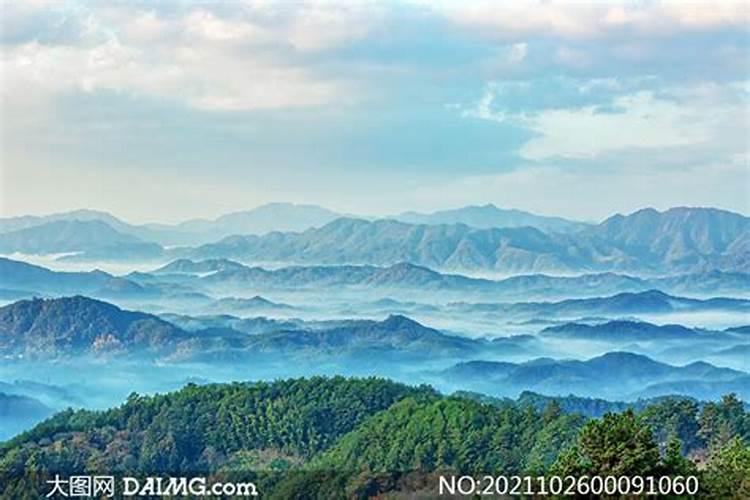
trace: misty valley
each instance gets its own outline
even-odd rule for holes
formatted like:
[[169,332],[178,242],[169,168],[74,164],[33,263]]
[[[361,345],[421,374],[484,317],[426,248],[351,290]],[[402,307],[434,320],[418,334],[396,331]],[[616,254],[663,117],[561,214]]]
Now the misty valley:
[[[183,460],[167,465],[148,462],[139,433],[120,438],[139,449],[126,459],[136,469],[221,470],[244,459],[253,468],[267,469],[274,460],[300,471],[359,468],[365,459],[390,469],[394,464],[364,447],[379,432],[451,412],[476,414],[502,428],[528,408],[552,428],[534,427],[530,456],[507,459],[518,470],[555,468],[588,420],[593,426],[608,414],[648,416],[662,457],[673,434],[663,423],[680,408],[697,427],[712,411],[736,412],[722,445],[750,434],[747,403],[750,399],[750,223],[747,217],[714,209],[678,208],[662,212],[645,210],[593,224],[538,216],[486,206],[433,214],[404,214],[386,219],[351,219],[318,207],[276,204],[198,224],[133,226],[102,212],[82,211],[49,216],[0,219],[0,435],[0,464],[20,463],[31,448],[47,455],[68,438],[82,440],[80,453],[100,456],[96,443],[102,432],[124,432],[118,412],[137,412],[150,405],[188,404],[195,411],[217,412],[209,398],[231,398],[225,391],[248,391],[267,403],[299,397],[293,384],[310,384],[334,400],[304,402],[339,419],[337,384],[349,391],[386,391],[391,396],[345,424],[316,444],[280,441],[240,443],[244,438],[203,445],[200,457],[178,447]],[[696,429],[679,432],[681,454],[703,460],[715,435]],[[479,471],[496,463],[462,465],[446,456],[434,463],[426,455],[411,462]],[[276,491],[295,491],[310,478],[276,477],[267,480]],[[418,490],[425,480],[400,475],[394,484]],[[561,432],[559,442],[542,451],[543,434]],[[323,425],[300,416],[294,426]],[[245,432],[226,420],[227,435]],[[222,456],[206,463],[206,452]],[[115,464],[114,454],[101,455]]]

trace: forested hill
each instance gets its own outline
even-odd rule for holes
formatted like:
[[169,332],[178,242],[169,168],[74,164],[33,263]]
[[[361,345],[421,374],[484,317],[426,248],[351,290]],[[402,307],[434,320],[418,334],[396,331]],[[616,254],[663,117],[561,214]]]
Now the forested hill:
[[[495,406],[460,397],[443,397],[428,387],[412,387],[378,379],[317,378],[261,383],[239,383],[186,387],[174,393],[147,397],[132,394],[121,407],[103,412],[65,410],[0,447],[0,498],[26,498],[45,485],[33,483],[30,474],[160,474],[229,476],[257,482],[260,491],[273,498],[364,498],[388,490],[434,489],[434,483],[416,485],[408,481],[415,474],[422,478],[437,471],[513,473],[628,473],[655,474],[698,473],[692,463],[680,455],[680,451],[708,462],[703,483],[720,492],[736,489],[750,469],[750,417],[736,398],[728,397],[718,403],[708,403],[701,409],[691,401],[665,400],[637,415],[630,411],[593,420],[574,414],[567,414],[553,401],[540,412],[531,406]],[[616,442],[620,450],[614,463],[609,446]],[[638,470],[628,468],[634,455],[638,457]]]
[[[132,394],[121,407],[102,412],[82,410],[62,412],[4,445],[0,450],[6,451],[53,436],[85,436],[93,438],[110,429],[122,433],[113,439],[122,440],[124,446],[108,446],[123,451],[123,456],[110,452],[106,454],[91,441],[92,447],[57,451],[55,463],[75,466],[80,455],[89,453],[93,456],[100,456],[112,470],[188,472],[210,468],[214,465],[204,453],[208,450],[226,456],[240,450],[259,449],[275,449],[291,456],[306,458],[328,447],[341,435],[351,430],[369,416],[388,408],[395,402],[408,396],[419,399],[439,397],[434,390],[426,386],[415,388],[377,378],[355,379],[314,377],[310,379],[293,379],[271,383],[239,383],[198,386],[191,384],[176,392],[148,397]],[[7,465],[9,453],[5,453],[0,467]],[[181,457],[174,463],[170,457]]]

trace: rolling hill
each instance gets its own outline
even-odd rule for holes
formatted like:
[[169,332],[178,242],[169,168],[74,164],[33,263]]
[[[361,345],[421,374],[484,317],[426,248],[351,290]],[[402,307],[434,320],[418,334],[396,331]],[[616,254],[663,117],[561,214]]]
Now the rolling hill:
[[507,318],[525,319],[542,318],[566,318],[621,316],[644,314],[664,314],[674,312],[685,313],[703,311],[729,311],[750,314],[750,300],[746,299],[723,298],[697,299],[673,296],[657,290],[650,290],[641,292],[625,292],[610,296],[579,299],[570,299],[554,302],[483,303],[452,303],[447,306],[448,310],[466,314],[489,312]]
[[190,245],[207,243],[234,234],[261,234],[273,231],[300,231],[332,221],[341,215],[324,208],[313,205],[299,205],[288,203],[269,203],[250,210],[236,212],[224,215],[212,220],[206,219],[197,219],[175,224],[130,224],[106,212],[86,209],[40,216],[27,216],[0,218],[0,234],[37,227],[54,222],[103,222],[116,231],[149,242],[164,245]]
[[[41,467],[53,474],[78,469],[82,463],[89,474],[194,476],[200,474],[255,483],[266,498],[369,498],[375,495],[386,496],[431,497],[438,474],[469,474],[501,469],[509,474],[542,473],[558,470],[565,462],[567,449],[604,450],[590,462],[607,474],[613,468],[624,473],[667,471],[670,475],[680,470],[659,454],[661,432],[673,429],[675,419],[680,422],[679,434],[702,452],[720,434],[714,427],[724,428],[724,440],[742,439],[749,433],[741,402],[731,397],[699,407],[669,400],[644,408],[645,420],[628,411],[593,421],[576,414],[566,414],[557,403],[550,402],[540,411],[527,404],[483,404],[471,398],[441,395],[428,386],[413,387],[377,378],[356,379],[318,377],[253,383],[188,385],[178,391],[152,396],[133,394],[119,407],[102,411],[63,411],[0,446],[0,470],[13,472],[0,485],[0,496],[10,498],[43,494],[50,487],[41,479],[18,476]],[[723,484],[719,498],[735,486]],[[616,431],[617,448],[608,443]]]
[[432,225],[449,224],[462,224],[480,229],[499,228],[533,227],[546,232],[574,232],[590,227],[587,224],[558,217],[552,217],[542,216],[515,209],[500,209],[492,203],[480,206],[473,205],[454,209],[437,211],[430,213],[406,212],[390,217],[397,220],[411,224],[428,224]]
[[[448,385],[493,395],[514,397],[524,391],[533,391],[551,395],[564,395],[575,394],[579,396],[629,400],[666,394],[679,394],[700,399],[714,399],[724,393],[736,392],[743,398],[750,396],[750,374],[741,371],[717,367],[701,361],[682,366],[675,366],[659,362],[645,356],[626,352],[611,352],[585,361],[542,358],[521,363],[486,361],[472,361],[459,363],[440,373],[440,378]],[[653,389],[661,385],[670,389],[658,391]]]
[[477,354],[487,343],[445,334],[402,316],[391,316],[382,321],[356,320],[340,322],[317,328],[289,327],[289,323],[278,323],[278,328],[253,336],[224,326],[187,331],[150,314],[123,310],[111,304],[81,296],[46,300],[38,299],[20,301],[0,308],[0,355],[48,359],[84,354],[105,355],[116,353],[121,356],[146,354],[176,361],[194,360],[243,359],[256,352],[276,356],[294,356],[300,359],[327,358],[332,362],[353,357],[365,359],[374,354],[383,355],[382,359],[373,356],[372,361],[385,362],[434,356],[464,357]]
[[147,350],[158,351],[187,338],[185,333],[169,323],[149,314],[122,310],[108,303],[80,296],[46,300],[38,299],[20,301],[0,308],[0,354],[7,356],[22,356],[32,358],[52,358],[77,354],[136,352]]
[[75,272],[53,271],[43,267],[0,257],[0,288],[22,290],[34,293],[38,292],[54,294],[92,294],[98,296],[140,294],[148,293],[143,287],[135,282],[100,271],[82,272]]
[[729,337],[725,334],[688,328],[681,325],[657,325],[647,322],[627,320],[615,320],[596,324],[568,323],[557,326],[551,326],[542,330],[539,335],[543,337],[562,339],[576,339],[592,341],[614,341],[618,342],[633,341],[647,341],[662,342],[672,340],[694,341],[711,339],[718,340]]
[[160,256],[163,249],[160,245],[144,241],[134,236],[115,230],[108,224],[100,220],[60,220],[0,234],[0,253],[5,254],[21,253],[38,255],[71,253],[76,255],[64,256],[68,259],[102,259],[123,260],[153,258]]
[[296,232],[324,225],[342,215],[320,206],[277,202],[265,204],[249,210],[235,212],[223,215],[213,220],[199,219],[187,221],[171,227],[175,230],[194,235],[205,241],[217,240],[230,235],[243,234],[263,234],[276,231],[285,232]]
[[15,435],[19,432],[30,427],[51,415],[53,410],[37,400],[28,396],[9,394],[0,392],[0,441],[3,441]]

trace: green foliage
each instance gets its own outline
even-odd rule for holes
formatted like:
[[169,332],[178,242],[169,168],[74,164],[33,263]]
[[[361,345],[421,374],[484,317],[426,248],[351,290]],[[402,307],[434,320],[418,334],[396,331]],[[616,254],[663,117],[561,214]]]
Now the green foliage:
[[[310,464],[308,474],[295,477],[280,487],[288,494],[314,491],[322,498],[324,492],[331,493],[325,483],[344,484],[346,489],[357,497],[389,490],[389,485],[401,477],[415,471],[424,474],[437,470],[450,471],[462,474],[478,474],[489,471],[502,471],[507,474],[520,473],[534,469],[541,471],[551,463],[561,450],[571,444],[586,419],[576,415],[564,415],[553,406],[542,416],[530,407],[497,407],[462,398],[449,398],[431,401],[418,401],[413,398],[405,398],[386,411],[374,416],[358,428],[345,436],[332,448]],[[311,479],[326,474],[326,482]]]
[[[689,400],[664,400],[645,408],[639,416],[632,409],[594,419],[565,412],[562,404],[548,398],[543,407],[506,401],[479,402],[475,397],[442,397],[429,387],[415,388],[377,378],[355,379],[319,377],[263,383],[241,383],[201,386],[189,385],[177,392],[148,397],[132,393],[121,407],[102,412],[66,410],[0,447],[0,498],[36,498],[31,473],[68,475],[104,472],[111,474],[202,474],[256,481],[269,498],[340,498],[366,498],[397,490],[431,492],[439,473],[473,474],[496,472],[511,474],[700,476],[705,498],[749,498],[750,452],[747,445],[748,414],[733,394],[701,408]],[[711,450],[704,470],[699,470],[687,456],[705,456],[707,445]]]
[[725,396],[718,402],[707,403],[702,410],[699,420],[700,428],[698,432],[699,437],[708,445],[710,449],[721,448],[735,436],[739,436],[746,442],[750,442],[750,414],[744,411],[742,402],[733,393]]
[[563,455],[553,467],[554,473],[562,475],[599,475],[606,476],[637,475],[646,476],[656,473],[660,457],[658,446],[654,440],[650,428],[631,409],[620,414],[608,413],[600,420],[589,421],[581,431],[575,447]]
[[703,446],[703,441],[699,435],[698,406],[696,402],[685,399],[674,399],[670,398],[649,406],[641,414],[643,419],[651,428],[657,442],[663,450],[671,438],[677,438],[681,443],[682,448],[681,453],[686,454]]
[[369,416],[387,408],[407,395],[418,398],[435,398],[434,390],[427,388],[413,388],[380,379],[346,379],[339,377],[330,379],[317,378],[281,381],[273,383],[210,385],[201,387],[189,385],[178,392],[150,397],[131,395],[122,407],[105,412],[67,411],[57,415],[5,445],[11,450],[0,456],[0,470],[20,468],[61,472],[68,471],[151,472],[155,471],[186,472],[212,469],[224,462],[235,453],[244,450],[277,450],[286,455],[308,457],[331,446],[337,438],[351,430]]
[[683,452],[684,446],[680,439],[674,436],[667,443],[661,465],[662,474],[686,477],[692,475],[696,475],[697,471],[696,465],[684,456]]
[[718,499],[750,499],[750,446],[739,437],[733,437],[723,447],[715,449],[710,456],[708,465],[703,475],[702,484],[706,497]]

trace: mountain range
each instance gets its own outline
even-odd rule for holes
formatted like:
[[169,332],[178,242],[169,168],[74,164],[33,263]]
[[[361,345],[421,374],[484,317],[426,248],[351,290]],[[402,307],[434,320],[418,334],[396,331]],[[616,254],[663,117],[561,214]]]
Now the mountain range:
[[554,276],[541,274],[519,275],[499,280],[484,279],[435,271],[426,267],[403,262],[387,266],[356,265],[292,266],[270,269],[255,266],[251,267],[226,259],[210,259],[199,261],[180,259],[149,273],[134,273],[125,277],[141,284],[174,282],[221,290],[244,288],[275,290],[279,289],[294,290],[307,289],[320,291],[333,288],[358,287],[374,290],[408,289],[467,293],[499,297],[506,299],[522,296],[529,299],[544,297],[594,297],[611,294],[655,290],[696,294],[700,296],[721,295],[745,295],[750,286],[750,274],[713,271],[671,276],[664,278],[645,278],[608,272],[566,276]]
[[558,217],[542,216],[515,209],[505,209],[499,208],[493,204],[487,204],[480,206],[472,205],[456,209],[435,211],[431,213],[405,212],[389,218],[411,224],[443,225],[448,224],[462,224],[481,229],[500,228],[533,227],[546,232],[573,232],[588,228],[589,224]]
[[650,274],[661,274],[702,270],[747,271],[750,239],[750,219],[741,215],[714,209],[677,208],[666,211],[643,210],[627,216],[615,216],[597,225],[572,234],[546,233],[532,227],[477,229],[463,224],[441,225],[416,225],[390,220],[369,221],[342,217],[324,226],[299,233],[271,233],[264,236],[234,236],[189,250],[186,256],[194,258],[231,258],[244,261],[329,264],[360,264],[391,265],[403,261],[436,269],[513,274],[535,272],[582,272],[619,270]]
[[718,332],[690,328],[677,324],[657,325],[643,321],[621,320],[615,320],[596,324],[566,323],[561,325],[547,327],[538,334],[543,337],[567,339],[578,339],[592,341],[644,341],[665,342],[671,340],[682,340],[686,342],[701,340],[728,341],[734,339],[735,341],[750,340],[748,336],[741,333],[736,333],[729,329],[722,333]]
[[460,314],[483,313],[489,312],[508,318],[541,318],[603,316],[639,314],[664,314],[674,312],[682,313],[704,311],[729,311],[750,314],[750,299],[714,298],[703,300],[669,295],[658,290],[648,290],[641,292],[623,292],[611,296],[579,299],[569,299],[556,302],[480,303],[453,303],[446,306],[446,310]]
[[394,353],[424,358],[435,355],[461,357],[476,353],[488,344],[475,340],[448,335],[401,316],[392,316],[382,321],[354,320],[322,329],[288,328],[282,323],[280,329],[253,336],[230,328],[212,328],[193,331],[186,331],[154,315],[124,310],[105,302],[81,296],[46,299],[23,300],[0,308],[0,356],[51,359],[83,354],[92,355],[138,355],[145,353],[176,360],[191,359],[231,359],[236,355],[241,357],[260,352],[283,356],[342,358]]
[[[727,392],[736,392],[743,398],[750,397],[750,374],[741,371],[716,367],[704,362],[697,362],[682,366],[675,366],[656,361],[646,356],[625,352],[612,352],[584,361],[541,358],[521,363],[486,361],[461,362],[439,373],[439,378],[447,384],[493,395],[514,397],[525,389],[551,395],[562,395],[575,394],[579,396],[634,399],[652,396],[652,386],[662,386],[662,394],[670,393],[687,395],[700,399],[714,399]],[[690,383],[698,383],[693,390],[689,389]]]
[[[252,209],[229,213],[213,219],[194,219],[175,224],[153,223],[136,225],[128,223],[106,212],[86,209],[41,216],[24,216],[0,218],[0,234],[60,221],[102,221],[119,232],[131,235],[143,240],[168,245],[191,245],[210,242],[235,234],[262,234],[275,231],[286,232],[299,232],[314,227],[319,227],[345,215],[316,205],[285,203],[267,203]],[[547,231],[571,231],[585,228],[586,224],[557,217],[539,216],[531,213],[513,209],[502,209],[490,204],[482,206],[472,206],[430,213],[407,212],[384,217],[409,223],[430,224],[446,224],[461,223],[478,228],[531,226]],[[371,220],[376,217],[365,217]]]
[[37,299],[20,301],[0,308],[0,355],[8,357],[47,358],[77,354],[89,354],[119,352],[139,352],[143,350],[161,350],[188,338],[185,332],[169,323],[149,314],[121,310],[112,304],[80,296],[47,300]]
[[134,236],[115,230],[108,223],[98,220],[58,220],[0,234],[0,253],[9,254],[17,252],[31,254],[66,253],[85,252],[91,256],[101,255],[106,256],[121,252],[123,256],[131,256],[147,254],[156,255],[162,250],[159,245],[145,242]]
[[[0,234],[26,230],[56,222],[102,222],[119,233],[131,236],[139,240],[162,245],[188,245],[205,243],[235,234],[261,234],[272,231],[299,231],[330,222],[341,215],[324,208],[313,205],[299,205],[288,203],[271,203],[249,210],[236,212],[224,215],[212,220],[206,219],[195,219],[176,224],[162,224],[156,223],[135,225],[126,222],[106,212],[85,209],[42,216],[27,216],[0,218]],[[44,253],[49,253],[49,248],[44,248]]]
[[720,270],[727,271],[747,271],[750,265],[750,219],[742,215],[711,208],[675,208],[662,212],[647,208],[626,216],[616,215],[596,225],[579,225],[578,229],[565,232],[550,231],[549,226],[541,223],[536,227],[511,225],[474,227],[463,222],[478,224],[472,214],[497,211],[496,207],[474,207],[430,216],[405,218],[412,221],[429,220],[430,224],[413,224],[391,219],[369,220],[340,217],[319,207],[273,204],[250,211],[224,216],[211,222],[193,221],[170,227],[172,231],[200,234],[205,242],[230,234],[220,240],[190,248],[165,250],[153,241],[167,242],[151,234],[164,226],[132,226],[99,212],[73,212],[69,217],[4,219],[0,223],[0,253],[43,253],[83,252],[78,259],[153,259],[171,257],[210,258],[231,258],[245,261],[308,264],[355,264],[388,265],[406,262],[438,269],[497,273],[625,271],[650,274]]
[[[435,375],[445,387],[474,390],[504,397],[526,389],[550,394],[575,393],[582,396],[627,398],[639,396],[638,391],[654,391],[659,383],[663,394],[672,393],[710,399],[720,393],[733,392],[750,395],[750,376],[742,371],[716,367],[704,362],[675,367],[634,353],[612,353],[585,361],[537,359],[521,363],[470,360],[500,358],[514,355],[527,344],[526,338],[472,339],[441,332],[403,316],[393,315],[384,320],[352,320],[324,323],[311,327],[303,322],[262,322],[254,332],[220,322],[209,325],[195,323],[196,329],[186,330],[153,315],[124,310],[105,302],[78,296],[47,300],[25,300],[0,308],[0,355],[8,358],[57,359],[83,355],[151,358],[176,363],[184,361],[220,362],[226,364],[247,363],[251,358],[255,367],[268,363],[282,362],[286,373],[297,373],[311,366],[330,365],[350,373],[392,371],[394,366],[410,366],[413,371],[437,363],[463,362]],[[621,341],[649,340],[663,343],[672,342],[721,341],[725,346],[747,344],[747,335],[741,328],[719,332],[632,322],[613,321],[595,326],[572,324],[544,329],[535,341],[554,338],[602,341],[611,338]],[[189,319],[181,319],[182,324],[189,325]],[[540,353],[539,344],[533,350]]]
[[[462,314],[475,313],[503,315],[507,319],[516,318],[593,316],[598,315],[703,311],[747,311],[747,299],[713,298],[701,300],[669,294],[659,290],[697,292],[699,296],[744,294],[750,287],[750,274],[713,272],[647,279],[610,273],[562,277],[539,275],[521,275],[497,281],[436,272],[424,267],[403,263],[387,267],[365,266],[295,266],[269,270],[224,259],[197,261],[180,259],[148,273],[138,272],[117,276],[100,271],[80,272],[53,271],[43,267],[0,257],[0,297],[9,300],[37,295],[55,296],[79,294],[108,299],[127,299],[147,301],[170,299],[188,300],[209,306],[214,301],[210,294],[224,300],[231,291],[255,290],[273,294],[289,291],[319,294],[339,294],[345,290],[359,290],[409,296],[430,290],[438,303],[447,298],[474,298],[478,302],[455,302],[440,306],[444,310]],[[530,299],[567,297],[584,297],[551,302],[512,302],[520,297]],[[371,303],[379,309],[402,306],[401,301]],[[482,302],[489,298],[500,299],[504,302]]]
[[0,289],[11,290],[16,290],[20,293],[67,294],[89,294],[97,296],[108,296],[126,294],[143,294],[147,291],[136,282],[112,275],[103,271],[77,272],[53,271],[43,267],[15,260],[0,257]]

